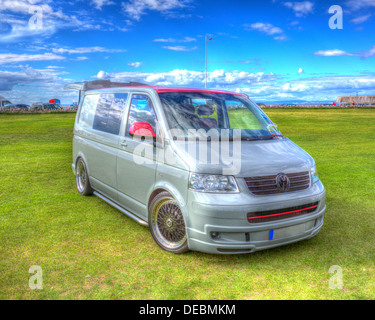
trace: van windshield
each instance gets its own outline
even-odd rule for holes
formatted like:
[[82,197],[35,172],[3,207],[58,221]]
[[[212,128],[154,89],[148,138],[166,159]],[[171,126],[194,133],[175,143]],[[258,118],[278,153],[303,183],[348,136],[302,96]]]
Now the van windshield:
[[189,92],[165,92],[159,94],[170,129],[173,133],[178,132],[178,136],[185,136],[195,135],[198,130],[212,133],[212,129],[216,129],[219,137],[225,135],[233,138],[235,129],[240,132],[242,140],[256,140],[271,139],[277,136],[281,137],[282,135],[276,126],[261,109],[250,100],[243,96],[223,93]]

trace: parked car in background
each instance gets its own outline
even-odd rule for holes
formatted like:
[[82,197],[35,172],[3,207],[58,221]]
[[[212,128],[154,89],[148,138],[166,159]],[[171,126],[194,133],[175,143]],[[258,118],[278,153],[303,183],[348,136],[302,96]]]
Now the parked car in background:
[[28,111],[29,109],[29,105],[23,104],[16,104],[15,106],[16,110],[21,110]]
[[16,110],[15,105],[11,104],[5,104],[7,105],[3,106],[1,110],[4,111],[14,111]]
[[44,111],[45,110],[63,110],[62,107],[57,104],[53,103],[46,103],[48,104],[43,104]]
[[4,111],[28,111],[28,106],[23,104],[15,104],[17,105],[12,104],[8,104],[6,105],[1,109]]
[[29,108],[29,111],[40,111],[44,110],[43,103],[34,103],[36,104],[32,104]]
[[74,104],[74,103],[68,107],[68,110],[77,110],[78,108],[78,104]]

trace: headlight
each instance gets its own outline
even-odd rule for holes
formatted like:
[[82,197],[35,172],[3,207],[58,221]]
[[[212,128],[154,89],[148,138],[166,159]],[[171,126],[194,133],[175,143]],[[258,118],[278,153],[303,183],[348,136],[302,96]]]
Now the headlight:
[[312,182],[313,184],[317,182],[319,179],[317,169],[315,164],[311,169],[310,168]]
[[202,192],[220,193],[227,192],[239,192],[237,184],[233,176],[213,175],[205,174],[191,173],[189,180],[189,189]]

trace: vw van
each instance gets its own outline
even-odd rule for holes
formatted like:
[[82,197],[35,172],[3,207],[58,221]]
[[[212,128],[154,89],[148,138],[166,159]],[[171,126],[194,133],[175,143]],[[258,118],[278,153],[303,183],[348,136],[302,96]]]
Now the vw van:
[[75,175],[78,192],[83,196],[95,195],[142,225],[148,227],[156,244],[165,250],[174,253],[182,253],[190,250],[216,254],[231,254],[248,253],[279,246],[314,237],[321,229],[323,225],[326,192],[318,176],[313,158],[281,133],[277,126],[247,95],[219,90],[174,88],[143,86],[125,86],[121,87],[86,91],[79,105],[73,133],[73,159],[72,168]]

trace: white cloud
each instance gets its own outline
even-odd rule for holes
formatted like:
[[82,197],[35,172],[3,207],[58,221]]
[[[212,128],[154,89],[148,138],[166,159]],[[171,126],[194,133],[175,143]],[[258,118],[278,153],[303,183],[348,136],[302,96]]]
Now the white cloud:
[[66,67],[58,66],[48,66],[44,69],[63,69]]
[[182,43],[195,42],[196,40],[195,38],[189,37],[185,37],[181,39],[168,38],[166,39],[158,39],[152,40],[155,42],[172,43]]
[[192,51],[197,49],[196,45],[195,47],[178,46],[163,46],[164,49],[166,49],[174,51]]
[[[0,0],[0,11],[1,15],[0,28],[2,31],[0,35],[0,42],[6,43],[17,42],[21,41],[27,38],[37,38],[38,41],[49,37],[59,30],[69,29],[75,31],[99,30],[102,31],[128,31],[122,26],[111,22],[108,17],[103,18],[90,15],[84,10],[75,11],[73,15],[67,15],[60,9],[53,8],[58,4],[51,0]],[[42,8],[42,17],[43,27],[34,30],[29,27],[29,21],[32,16],[29,11],[33,4]],[[92,0],[97,2],[98,6],[108,5],[112,1],[104,0]]]
[[348,56],[359,57],[363,59],[372,58],[370,57],[375,57],[375,46],[372,46],[370,49],[366,50],[349,53],[342,50],[336,49],[332,50],[318,51],[314,53],[314,55],[319,56]]
[[43,10],[47,13],[49,13],[53,11],[50,6],[45,3],[49,3],[51,1],[33,0],[0,0],[0,11],[9,11],[17,13],[29,14],[29,10],[31,6],[36,5],[41,6]]
[[269,36],[274,36],[275,41],[276,40],[286,40],[287,38],[282,29],[273,25],[269,23],[268,23],[256,22],[258,23],[249,24],[245,24],[244,27],[247,30],[253,31],[257,31],[265,34]]
[[126,50],[124,49],[110,49],[102,47],[82,47],[80,48],[73,48],[75,49],[69,48],[52,48],[52,52],[55,53],[62,54],[66,53],[71,54],[82,54],[89,53],[106,52],[115,53],[126,52]]
[[143,65],[142,64],[141,62],[131,62],[133,63],[128,63],[128,65],[135,68],[138,68]]
[[[327,76],[325,75],[307,78],[301,78],[297,80],[288,80],[280,75],[276,75],[272,73],[254,73],[243,71],[226,71],[222,69],[218,69],[208,73],[208,87],[246,93],[251,97],[259,101],[282,101],[286,99],[293,100],[323,101],[330,100],[336,100],[337,96],[353,94],[358,91],[362,94],[371,94],[375,89],[375,75],[369,75]],[[103,70],[97,78],[104,79],[109,79],[113,81],[124,82],[134,81],[152,85],[201,88],[204,86],[204,72],[177,69],[167,72],[154,73],[132,72],[108,73]]]
[[63,13],[61,9],[56,11],[49,5],[54,2],[50,0],[0,0],[0,12],[10,12],[27,15],[29,18],[31,15],[29,10],[33,7],[38,7],[42,9],[43,18],[56,18],[65,20],[69,20],[69,17]]
[[277,36],[274,37],[275,40],[282,41],[287,40],[287,36],[284,34]]
[[350,22],[354,24],[360,24],[366,22],[371,16],[371,14],[366,14],[368,15],[360,16],[351,20]]
[[375,3],[374,0],[346,0],[345,4],[351,9],[354,10],[358,10],[373,7],[375,7]]
[[7,53],[3,54],[0,54],[0,65],[2,64],[13,63],[24,62],[29,61],[27,62],[34,61],[44,61],[59,60],[63,60],[66,58],[65,57],[57,55],[50,53],[38,54],[34,55],[24,54],[18,54]]
[[28,66],[20,66],[20,71],[13,72],[7,71],[0,71],[0,87],[2,91],[12,90],[14,86],[18,85],[27,84],[33,84],[43,82],[54,82],[62,80],[57,76],[61,74],[67,74],[64,71],[60,72],[50,68],[41,70],[34,69]]
[[[208,84],[209,88],[223,89],[236,92],[242,92],[247,94],[256,101],[281,101],[290,100],[325,101],[329,100],[334,101],[339,96],[352,94],[358,92],[362,95],[371,95],[375,89],[375,74],[336,76],[329,76],[325,75],[291,80],[279,75],[271,73],[254,73],[243,71],[226,71],[221,68],[208,73]],[[40,101],[47,101],[51,98],[60,98],[70,102],[77,99],[77,92],[63,91],[63,86],[68,80],[59,77],[66,72],[53,66],[40,70],[20,66],[21,70],[17,72],[0,71],[0,81],[1,95],[5,96],[13,102],[22,103],[30,103]],[[113,81],[124,82],[134,81],[154,85],[204,88],[204,73],[199,71],[176,69],[168,72],[111,72],[101,71],[92,78],[101,79],[109,79]],[[37,90],[35,84],[38,84]],[[75,82],[75,80],[68,81]]]
[[268,23],[264,23],[258,22],[259,23],[254,23],[250,25],[245,25],[246,28],[250,28],[250,29],[259,31],[268,35],[273,35],[282,34],[283,32],[283,30],[278,27],[273,26],[273,25]]
[[314,55],[319,56],[354,56],[354,54],[348,53],[342,50],[336,49],[332,49],[334,50],[323,50],[315,52]]
[[[104,71],[100,71],[96,78],[101,79],[110,79],[113,81],[126,82],[133,81],[155,85],[164,85],[167,81],[170,85],[177,86],[182,86],[201,87],[205,81],[203,72],[179,69],[176,69],[168,72],[153,73],[133,72],[128,72],[108,73]],[[276,80],[279,77],[271,73],[253,73],[242,71],[233,71],[227,72],[222,69],[218,69],[208,73],[208,82],[212,88],[212,86],[239,85],[251,85],[264,83],[268,81]]]
[[106,72],[104,71],[99,71],[99,72],[96,77],[97,79],[104,80],[108,79],[110,75]]
[[185,0],[131,0],[127,2],[122,2],[122,8],[125,14],[131,19],[136,20],[140,20],[141,17],[146,14],[147,11],[156,11],[167,14],[171,12],[171,10],[179,9],[187,7],[189,1]]
[[81,57],[77,57],[76,60],[81,61],[87,60],[90,58],[83,56],[79,56]]
[[101,10],[103,6],[116,4],[112,1],[108,0],[91,0],[95,7],[99,10]]
[[358,55],[363,59],[369,58],[371,57],[375,57],[375,46],[371,46],[373,47],[368,50],[358,52]]
[[307,15],[313,12],[314,5],[315,4],[309,1],[303,1],[301,2],[285,2],[284,5],[294,11],[296,16],[298,17],[302,17]]

